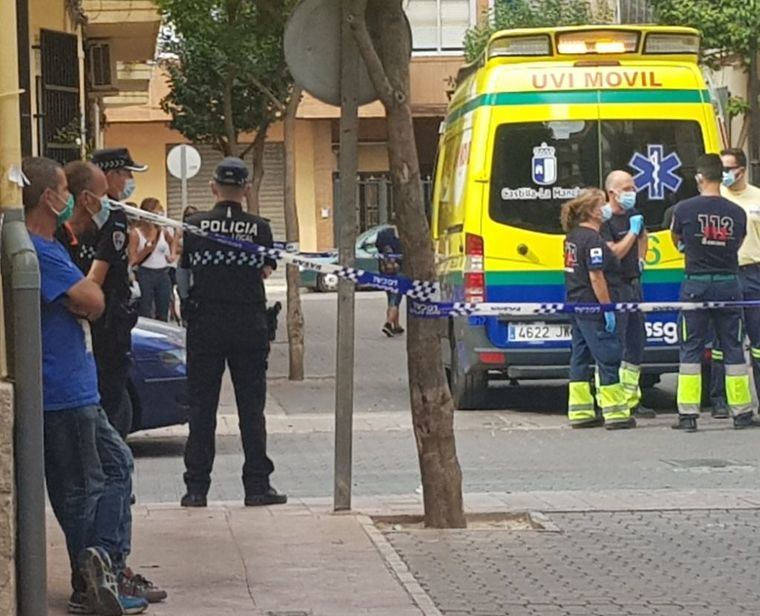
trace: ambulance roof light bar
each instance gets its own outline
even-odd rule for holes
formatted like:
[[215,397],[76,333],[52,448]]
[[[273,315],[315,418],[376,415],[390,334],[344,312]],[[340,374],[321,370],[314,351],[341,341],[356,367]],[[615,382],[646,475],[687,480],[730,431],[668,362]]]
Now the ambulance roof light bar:
[[487,59],[499,57],[548,56],[552,54],[550,37],[547,33],[527,36],[512,36],[499,38],[493,41],[489,46]]
[[700,38],[698,34],[657,33],[648,33],[645,39],[643,53],[648,54],[689,54],[698,55],[700,47]]
[[563,32],[557,34],[557,45],[558,53],[563,55],[613,54],[635,53],[638,47],[639,33],[634,31],[591,30],[592,31]]

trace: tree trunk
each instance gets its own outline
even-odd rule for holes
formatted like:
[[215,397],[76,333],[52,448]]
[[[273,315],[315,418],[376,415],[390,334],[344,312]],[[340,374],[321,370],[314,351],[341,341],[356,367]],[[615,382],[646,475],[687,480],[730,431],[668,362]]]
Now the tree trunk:
[[[285,173],[284,182],[284,206],[286,233],[286,243],[299,242],[299,225],[296,200],[295,137],[296,113],[301,97],[301,88],[294,86],[286,112],[284,122]],[[287,291],[287,327],[289,351],[289,380],[302,381],[304,377],[304,319],[300,296],[300,275],[298,266],[286,265]]]
[[[424,208],[418,157],[409,102],[409,64],[411,43],[401,0],[355,0],[354,29],[358,45],[387,114],[389,155],[399,233],[404,253],[404,274],[412,279],[433,281],[436,277],[435,258]],[[426,526],[440,528],[458,528],[466,526],[463,510],[462,476],[456,452],[453,419],[454,407],[445,377],[437,323],[433,320],[410,318],[408,322],[407,337],[408,374],[413,421],[422,481]],[[367,33],[366,23],[377,36],[374,44]]]
[[264,153],[269,124],[268,120],[259,127],[253,142],[249,148],[252,153],[252,166],[251,189],[247,196],[248,211],[259,216],[260,210],[260,190],[263,179],[264,171]]
[[749,136],[750,179],[753,183],[757,184],[760,179],[760,102],[760,75],[758,75],[758,50],[756,45],[750,45],[750,52],[749,75],[749,127],[750,131]]

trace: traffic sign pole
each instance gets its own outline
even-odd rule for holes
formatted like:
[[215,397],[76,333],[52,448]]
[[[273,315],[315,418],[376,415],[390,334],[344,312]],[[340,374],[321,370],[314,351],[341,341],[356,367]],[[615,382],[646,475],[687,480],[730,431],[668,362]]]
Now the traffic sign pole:
[[187,169],[187,147],[181,144],[180,149],[181,191],[182,212],[184,212],[188,204]]
[[[351,0],[343,0],[340,31],[341,49],[341,106],[339,163],[340,185],[340,200],[337,214],[339,222],[339,258],[341,265],[352,266],[355,258],[356,216],[356,194],[358,163],[358,103],[357,94],[360,64],[358,52],[349,23],[348,17],[352,4]],[[352,466],[352,427],[353,417],[355,312],[353,283],[341,278],[338,289],[335,435],[334,511],[351,509]]]

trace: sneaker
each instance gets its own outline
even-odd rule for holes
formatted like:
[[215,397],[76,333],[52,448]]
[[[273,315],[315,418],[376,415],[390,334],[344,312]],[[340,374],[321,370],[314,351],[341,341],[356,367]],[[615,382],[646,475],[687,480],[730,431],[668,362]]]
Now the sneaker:
[[254,506],[261,506],[281,504],[285,504],[287,501],[287,495],[279,493],[271,486],[263,492],[259,493],[246,494],[244,501],[245,506],[251,507]]
[[602,426],[604,422],[601,418],[593,418],[593,419],[571,422],[571,429],[582,429],[598,427]]
[[697,431],[697,417],[694,415],[689,415],[679,414],[677,422],[670,427],[677,430],[682,430],[686,432],[692,433]]
[[85,581],[87,589],[86,594],[87,602],[94,613],[103,616],[120,616],[124,613],[119,599],[116,582],[112,569],[111,561],[107,553],[101,548],[95,548],[91,547],[84,550],[79,557],[79,569]]
[[637,418],[656,418],[656,414],[655,410],[644,406],[640,404],[633,409],[632,414]]
[[730,414],[728,407],[724,404],[713,404],[711,411],[711,417],[717,419],[725,419],[729,418]]
[[399,325],[399,326],[394,327],[393,326],[392,331],[394,335],[402,335],[405,333],[405,329]]
[[385,335],[389,337],[393,337],[394,333],[394,331],[393,327],[390,322],[386,322],[383,327],[382,331]]
[[143,598],[125,595],[120,594],[118,598],[120,604],[121,610],[120,614],[128,615],[141,614],[148,610],[149,604],[147,600]]
[[95,613],[90,606],[85,592],[77,591],[73,591],[67,605],[68,613],[73,614],[82,614],[89,615]]
[[607,430],[613,430],[632,429],[636,427],[637,423],[635,417],[629,417],[628,419],[620,421],[604,421],[604,428]]
[[182,498],[180,504],[183,507],[207,507],[207,499],[206,495],[202,494],[187,492]]
[[140,574],[136,574],[127,566],[118,577],[119,594],[146,599],[150,603],[157,603],[167,599],[167,592],[159,587],[149,580]]
[[753,415],[754,414],[750,411],[738,415],[733,418],[734,429],[743,429],[760,427],[760,425]]

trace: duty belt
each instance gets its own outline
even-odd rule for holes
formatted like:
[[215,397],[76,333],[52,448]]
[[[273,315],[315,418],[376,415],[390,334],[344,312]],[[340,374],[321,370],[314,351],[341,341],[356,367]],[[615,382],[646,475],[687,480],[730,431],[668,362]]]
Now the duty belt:
[[714,281],[716,282],[721,281],[733,281],[737,279],[737,274],[686,274],[685,279],[689,280],[709,282]]

